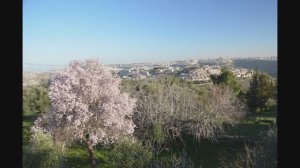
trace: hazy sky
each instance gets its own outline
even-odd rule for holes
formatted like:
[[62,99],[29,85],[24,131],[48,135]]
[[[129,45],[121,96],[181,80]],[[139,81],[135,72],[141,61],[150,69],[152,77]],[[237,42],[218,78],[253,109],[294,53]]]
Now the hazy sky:
[[74,59],[84,59],[97,57],[105,64],[144,62],[153,62],[188,59],[193,58],[224,57],[242,57],[277,56],[277,0],[272,0],[23,0],[23,63],[65,65]]

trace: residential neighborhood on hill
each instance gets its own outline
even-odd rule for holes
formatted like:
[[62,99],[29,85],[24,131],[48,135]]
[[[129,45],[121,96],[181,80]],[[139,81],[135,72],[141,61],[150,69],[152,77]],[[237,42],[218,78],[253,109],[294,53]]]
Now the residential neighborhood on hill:
[[[251,77],[254,71],[256,65],[261,65],[257,66],[258,70],[263,70],[267,68],[266,72],[275,77],[277,76],[277,57],[273,57],[241,58],[224,58],[220,57],[215,59],[198,59],[175,61],[160,63],[152,64],[154,63],[143,63],[123,64],[119,64],[107,65],[111,70],[112,72],[125,79],[134,79],[155,78],[159,76],[163,76],[168,75],[175,76],[188,81],[200,81],[205,82],[210,80],[210,75],[220,75],[222,67],[227,67],[231,69],[235,76],[239,78],[246,78]],[[58,69],[48,71],[44,72],[39,72],[23,71],[23,86],[26,86],[30,84],[33,85],[43,82],[51,77]],[[263,64],[266,67],[261,67]],[[256,64],[252,65],[254,61]]]

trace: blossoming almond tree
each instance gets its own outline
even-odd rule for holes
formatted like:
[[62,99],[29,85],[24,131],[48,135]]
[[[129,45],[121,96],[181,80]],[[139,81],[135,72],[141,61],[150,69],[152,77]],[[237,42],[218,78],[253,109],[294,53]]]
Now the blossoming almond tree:
[[52,106],[51,110],[36,120],[32,129],[33,132],[41,130],[50,134],[54,140],[65,142],[68,144],[75,140],[79,140],[85,142],[87,145],[90,160],[93,165],[96,165],[93,149],[94,146],[99,143],[106,144],[111,143],[115,140],[124,135],[133,134],[135,125],[132,120],[132,115],[136,100],[129,97],[128,93],[122,93],[119,89],[120,82],[121,80],[110,72],[107,67],[100,64],[97,59],[92,59],[82,62],[78,61],[74,61],[67,67],[56,75],[51,81],[49,88],[49,96],[51,100]]

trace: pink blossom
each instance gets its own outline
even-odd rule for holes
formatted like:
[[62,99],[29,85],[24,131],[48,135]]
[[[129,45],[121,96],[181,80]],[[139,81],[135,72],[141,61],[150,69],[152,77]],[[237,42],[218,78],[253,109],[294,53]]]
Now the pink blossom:
[[131,117],[135,106],[136,100],[129,97],[128,93],[121,93],[119,87],[121,80],[117,77],[112,75],[110,71],[106,67],[102,65],[95,59],[91,59],[83,62],[77,61],[73,61],[68,67],[61,71],[53,78],[49,87],[49,94],[52,104],[52,110],[39,118],[35,121],[35,125],[32,127],[32,131],[41,130],[45,132],[51,133],[54,139],[66,141],[72,141],[76,139],[83,140],[88,133],[94,145],[100,142],[104,143],[110,143],[122,135],[132,134],[135,126]]

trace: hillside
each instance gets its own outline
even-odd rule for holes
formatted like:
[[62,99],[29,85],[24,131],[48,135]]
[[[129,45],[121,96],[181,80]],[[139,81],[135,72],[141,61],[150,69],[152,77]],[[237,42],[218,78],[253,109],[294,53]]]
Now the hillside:
[[272,76],[277,78],[277,61],[273,60],[267,60],[249,59],[236,59],[234,60],[233,60],[232,64],[234,68],[238,68],[253,69],[257,68],[260,71],[265,72]]

